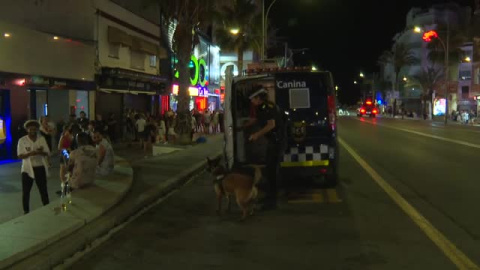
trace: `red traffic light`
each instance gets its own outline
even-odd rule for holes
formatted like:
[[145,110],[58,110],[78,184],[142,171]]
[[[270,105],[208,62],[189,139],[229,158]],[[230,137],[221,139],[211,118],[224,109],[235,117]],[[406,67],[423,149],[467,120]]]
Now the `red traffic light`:
[[427,42],[431,42],[432,40],[432,38],[438,38],[438,35],[436,31],[432,30],[431,31],[425,32],[422,37],[423,40]]

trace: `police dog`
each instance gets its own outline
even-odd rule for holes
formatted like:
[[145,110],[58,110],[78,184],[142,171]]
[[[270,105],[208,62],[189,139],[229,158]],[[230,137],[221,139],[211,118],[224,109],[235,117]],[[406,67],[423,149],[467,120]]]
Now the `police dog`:
[[214,187],[217,199],[217,214],[221,215],[222,205],[222,199],[224,195],[227,199],[227,211],[230,211],[231,201],[231,196],[235,195],[238,206],[242,209],[242,216],[241,220],[245,220],[248,214],[253,215],[254,210],[253,208],[253,204],[258,194],[258,190],[256,186],[262,177],[261,170],[264,166],[262,165],[250,165],[249,167],[253,168],[253,173],[251,172],[236,170],[228,172],[224,166],[220,165],[221,157],[213,160],[207,158],[207,170],[211,173],[214,178]]

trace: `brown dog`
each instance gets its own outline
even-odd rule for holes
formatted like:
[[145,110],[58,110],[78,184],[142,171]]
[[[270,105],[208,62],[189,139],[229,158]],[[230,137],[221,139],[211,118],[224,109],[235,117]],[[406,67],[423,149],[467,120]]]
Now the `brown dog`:
[[242,216],[241,220],[244,220],[248,214],[252,215],[254,210],[253,207],[253,203],[259,193],[256,186],[261,178],[261,168],[265,167],[262,165],[250,165],[250,167],[254,169],[254,176],[241,172],[227,172],[224,166],[220,165],[220,158],[213,160],[207,158],[208,164],[207,170],[214,176],[214,186],[218,202],[217,213],[221,214],[222,206],[221,208],[223,195],[227,198],[227,211],[230,211],[231,201],[230,196],[235,195],[238,206],[242,209]]

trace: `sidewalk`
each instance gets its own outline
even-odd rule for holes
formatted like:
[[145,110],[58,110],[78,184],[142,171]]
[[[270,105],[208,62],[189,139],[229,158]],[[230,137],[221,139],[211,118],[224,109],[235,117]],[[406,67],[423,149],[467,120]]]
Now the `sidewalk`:
[[[22,196],[21,166],[22,161],[10,163],[0,165],[0,224],[1,224],[15,218],[23,215]],[[60,189],[59,166],[58,157],[52,157],[52,166],[49,171],[50,175],[47,180],[47,187],[50,201],[58,199],[58,195],[54,193]],[[30,193],[30,211],[33,211],[43,206],[37,186],[34,184]]]
[[[444,123],[444,118],[442,117],[434,117],[433,120],[429,119],[425,120],[422,118],[418,117],[414,118],[408,117],[404,117],[404,119],[402,119],[401,115],[397,115],[394,117],[390,115],[385,114],[383,115],[378,115],[379,118],[388,118],[393,119],[393,118],[402,120],[406,120],[421,121],[435,123]],[[468,127],[480,127],[480,123],[469,124],[465,124],[461,122],[448,119],[448,124],[458,125]]]
[[188,179],[204,169],[206,162],[206,157],[214,157],[220,155],[223,149],[223,135],[208,136],[207,142],[193,146],[165,145],[165,147],[174,147],[179,150],[170,153],[141,159],[144,154],[138,145],[117,145],[115,154],[125,158],[133,169],[133,183],[129,191],[119,203],[99,217],[71,232],[55,242],[51,242],[40,251],[20,261],[16,261],[9,269],[50,269],[57,266],[62,269],[69,264],[75,254],[95,245],[95,240],[108,234],[112,229],[121,224],[150,204],[156,201],[161,197],[180,187],[188,181]]

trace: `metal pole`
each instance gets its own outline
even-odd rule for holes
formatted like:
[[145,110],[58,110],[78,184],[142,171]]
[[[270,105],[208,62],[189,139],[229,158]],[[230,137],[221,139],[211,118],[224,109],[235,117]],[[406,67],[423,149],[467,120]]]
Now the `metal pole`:
[[265,0],[262,0],[262,42],[261,57],[262,62],[264,59],[265,41]]
[[445,93],[445,110],[444,125],[447,125],[447,121],[449,113],[448,112],[448,101],[449,81],[449,20],[447,17],[447,38],[446,47],[444,43],[445,55],[445,63],[446,67],[445,68],[446,72],[445,76],[446,80]]
[[287,67],[287,60],[288,62],[287,58],[288,48],[288,44],[289,43],[285,42],[285,50],[284,63],[284,67]]

